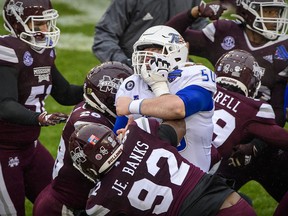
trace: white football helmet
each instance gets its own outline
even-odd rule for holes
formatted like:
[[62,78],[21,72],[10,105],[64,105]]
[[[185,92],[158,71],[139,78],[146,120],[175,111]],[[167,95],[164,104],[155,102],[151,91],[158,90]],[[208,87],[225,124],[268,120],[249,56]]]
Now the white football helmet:
[[[58,41],[60,36],[60,31],[58,27],[57,29],[56,23],[58,16],[59,16],[57,10],[53,9],[52,5],[50,0],[6,0],[3,10],[3,18],[5,23],[4,26],[6,30],[23,41],[29,44],[33,47],[37,49],[50,48],[55,47]],[[38,27],[37,28],[37,23],[45,23],[47,26],[47,31],[40,31]]]
[[[233,16],[243,23],[250,29],[262,35],[266,38],[270,40],[274,40],[281,36],[286,34],[288,29],[288,6],[285,0],[236,0],[236,12]],[[279,8],[279,17],[263,17],[263,7]],[[267,29],[267,25],[271,24],[275,25],[274,29]]]
[[[134,68],[134,73],[140,75],[141,73],[141,68],[145,63],[146,68],[149,69],[149,60],[159,56],[163,55],[164,59],[167,60],[170,65],[169,71],[171,71],[187,61],[188,55],[188,48],[182,36],[174,29],[170,27],[162,25],[158,25],[149,28],[141,35],[138,41],[134,44],[133,48],[132,61],[132,65]],[[145,51],[146,48],[161,48],[162,50],[161,54],[151,51]]]

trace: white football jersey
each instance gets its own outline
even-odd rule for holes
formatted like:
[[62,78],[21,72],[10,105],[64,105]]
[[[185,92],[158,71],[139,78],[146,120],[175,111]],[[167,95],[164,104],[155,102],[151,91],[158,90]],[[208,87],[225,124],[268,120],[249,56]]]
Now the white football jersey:
[[[213,124],[212,119],[214,108],[210,111],[200,111],[190,116],[186,117],[186,135],[177,148],[180,154],[185,158],[206,172],[209,170],[211,159],[211,146],[213,130]],[[174,71],[169,74],[169,88],[171,94],[175,94],[180,90],[191,85],[197,85],[208,90],[214,94],[216,90],[215,75],[210,69],[202,65],[191,65],[193,66],[184,67]],[[120,87],[116,95],[116,99],[121,96],[127,96],[133,99],[154,98],[155,96],[143,79],[138,75],[131,75],[130,77],[126,78]],[[139,115],[134,115],[135,119],[141,116]]]

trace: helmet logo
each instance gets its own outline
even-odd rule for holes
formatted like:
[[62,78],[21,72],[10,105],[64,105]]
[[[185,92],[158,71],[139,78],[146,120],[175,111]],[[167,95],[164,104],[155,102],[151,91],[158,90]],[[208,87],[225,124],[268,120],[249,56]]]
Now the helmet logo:
[[100,149],[100,153],[103,155],[105,155],[109,153],[107,149],[103,146],[101,146]]
[[14,9],[18,14],[18,15],[22,16],[20,15],[24,15],[24,9],[22,5],[23,5],[23,2],[18,2],[14,3],[14,1],[10,1],[8,5],[7,4],[6,12],[7,10],[7,15],[11,16],[12,14],[12,9]]
[[265,69],[259,66],[260,65],[256,62],[254,62],[253,67],[254,76],[259,80],[261,80],[261,77],[264,75]]
[[109,76],[105,75],[104,74],[103,79],[99,80],[99,84],[96,86],[100,88],[100,91],[105,92],[111,92],[112,94],[116,94],[119,87],[123,81],[122,77],[121,79],[113,78],[113,79]]
[[171,40],[168,42],[172,43],[176,43],[176,44],[180,43],[184,43],[184,39],[178,34],[172,33],[170,33],[167,35],[171,37]]
[[76,147],[73,152],[72,150],[70,153],[72,159],[77,166],[78,167],[80,167],[81,163],[84,163],[86,160],[86,156],[83,151],[84,150],[80,149],[80,147]]

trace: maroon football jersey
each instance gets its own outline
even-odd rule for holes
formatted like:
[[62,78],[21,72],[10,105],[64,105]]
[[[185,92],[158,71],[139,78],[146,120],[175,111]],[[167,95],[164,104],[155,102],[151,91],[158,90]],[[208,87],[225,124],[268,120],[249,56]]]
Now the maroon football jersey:
[[229,91],[223,88],[218,85],[216,94],[214,96],[215,106],[215,110],[213,118],[214,125],[213,144],[219,151],[222,157],[227,158],[231,155],[233,146],[240,143],[244,144],[254,138],[257,137],[265,141],[269,144],[286,149],[287,149],[288,132],[276,124],[274,117],[275,117],[272,107],[268,103],[258,100],[246,97],[240,94]]
[[[39,53],[35,51],[26,43],[12,36],[2,36],[0,39],[0,66],[7,66],[16,68],[19,72],[18,77],[18,102],[29,110],[37,112],[44,112],[44,99],[50,94],[52,86],[51,67],[54,66],[55,54],[54,49],[45,49],[43,53]],[[40,131],[40,126],[28,126],[10,123],[0,119],[0,143],[12,147],[12,145],[24,145],[25,143],[30,144],[34,142],[38,138]]]
[[176,148],[156,137],[159,124],[155,121],[149,121],[149,125],[144,130],[137,126],[135,122],[131,124],[126,132],[126,140],[124,144],[123,152],[120,158],[112,169],[97,183],[88,200],[86,210],[87,214],[100,215],[120,215],[121,212],[127,215],[169,215],[173,216],[177,215],[183,201],[199,181],[204,174],[200,169],[191,164],[185,159],[179,155]]
[[89,191],[93,188],[95,184],[82,175],[73,165],[70,155],[69,150],[69,140],[70,136],[74,131],[77,126],[90,122],[103,124],[112,129],[113,127],[112,123],[103,115],[86,106],[84,102],[77,104],[70,115],[68,120],[64,128],[58,149],[57,157],[54,165],[52,186],[54,190],[53,195],[59,200],[67,206],[76,209],[84,209],[85,207]]
[[256,59],[261,67],[265,69],[264,75],[262,78],[262,85],[260,89],[258,97],[262,97],[272,105],[276,116],[276,121],[279,125],[284,126],[285,120],[283,108],[284,106],[284,96],[288,75],[288,35],[281,37],[274,41],[270,41],[261,46],[253,46],[245,33],[243,25],[234,21],[228,20],[218,20],[208,25],[201,31],[195,30],[188,28],[192,21],[188,16],[187,12],[178,15],[170,20],[167,24],[168,25],[176,29],[184,38],[189,44],[189,54],[203,57],[209,60],[214,65],[223,54],[234,49],[241,49],[250,52]]

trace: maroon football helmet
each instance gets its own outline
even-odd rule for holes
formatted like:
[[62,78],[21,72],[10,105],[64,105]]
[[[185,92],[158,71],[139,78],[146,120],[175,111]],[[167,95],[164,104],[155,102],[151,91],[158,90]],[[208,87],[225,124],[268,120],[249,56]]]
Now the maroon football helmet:
[[[282,36],[287,34],[288,26],[288,4],[283,0],[236,0],[236,14],[233,15],[240,21],[246,25],[246,27],[262,35],[270,40],[275,40],[278,36]],[[270,17],[266,17],[268,16],[263,14],[265,7],[267,11],[270,11]],[[278,9],[278,16],[274,16],[271,10],[275,10]]]
[[[58,13],[52,6],[50,0],[6,0],[4,5],[3,12],[4,25],[5,29],[18,38],[34,47],[39,49],[46,48],[50,48],[55,47],[59,39],[60,34],[60,30],[56,26],[56,21],[58,17]],[[47,31],[40,30],[38,25],[42,25],[46,23]]]
[[248,52],[243,50],[235,49],[224,54],[220,57],[215,65],[215,72],[217,76],[216,82],[223,85],[227,85],[234,86],[238,88],[243,92],[245,96],[248,96],[254,98],[257,94],[259,88],[261,84],[261,78],[264,73],[264,68],[259,67],[258,63],[252,55]]
[[119,87],[124,80],[133,73],[132,69],[126,65],[118,62],[107,62],[102,64],[91,69],[87,75],[84,84],[84,98],[87,104],[94,108],[103,113],[111,120],[115,120],[116,116],[115,100],[115,96]]
[[117,138],[113,131],[104,125],[100,124],[93,123],[87,124],[81,126],[72,133],[70,137],[69,144],[69,150],[71,158],[73,162],[73,166],[79,170],[82,174],[92,181],[95,182],[111,168],[122,153],[123,146],[117,141]]

